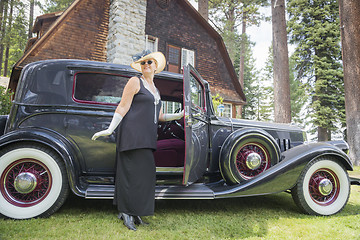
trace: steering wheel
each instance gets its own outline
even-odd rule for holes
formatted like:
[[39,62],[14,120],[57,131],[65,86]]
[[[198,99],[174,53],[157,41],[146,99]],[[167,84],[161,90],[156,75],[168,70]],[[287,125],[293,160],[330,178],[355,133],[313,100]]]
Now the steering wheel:
[[[176,135],[172,130],[170,126],[173,124],[177,125],[183,132],[184,130],[184,128],[182,124],[177,120],[171,120],[173,121],[168,121],[163,124],[162,131],[165,133],[169,131],[172,136],[178,139],[182,139],[182,138]],[[174,113],[179,113],[181,110],[181,108],[179,108],[175,110]]]

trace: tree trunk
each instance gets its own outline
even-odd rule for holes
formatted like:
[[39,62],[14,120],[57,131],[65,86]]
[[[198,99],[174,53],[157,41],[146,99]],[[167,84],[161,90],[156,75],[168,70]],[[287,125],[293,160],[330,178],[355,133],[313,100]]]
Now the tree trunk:
[[235,9],[233,6],[231,9],[230,7],[227,13],[226,12],[226,17],[227,21],[225,24],[224,29],[224,33],[223,37],[226,44],[227,50],[231,59],[233,63],[234,62],[236,50],[235,36],[236,32],[236,24],[235,13]]
[[3,15],[5,11],[4,10],[4,1],[1,0],[0,3],[0,56],[1,54],[0,59],[0,74],[1,76],[2,64],[2,58],[3,52],[2,48],[3,36],[4,32],[3,31]]
[[340,25],[341,33],[344,76],[345,102],[347,129],[347,138],[350,148],[350,157],[355,165],[360,165],[360,64],[360,30],[359,26],[360,18],[360,0],[339,0],[340,18]]
[[8,24],[8,36],[6,38],[6,42],[5,44],[6,48],[5,52],[4,67],[4,72],[3,76],[5,76],[6,77],[8,73],[8,68],[9,52],[10,44],[11,38],[10,40],[12,26],[12,22],[13,10],[14,0],[10,0],[10,12]]
[[246,20],[244,15],[242,23],[242,30],[240,51],[240,55],[239,72],[239,81],[242,88],[244,88],[244,70],[245,58],[246,40]]
[[2,23],[4,8],[4,1],[0,1],[0,34],[2,30]]
[[[241,86],[242,90],[244,90],[244,72],[245,58],[246,40],[246,19],[245,12],[242,19],[242,30],[240,51],[240,55],[239,72],[239,82]],[[240,112],[243,117],[242,110],[243,108],[241,104],[240,107]]]
[[7,17],[8,5],[8,0],[3,0],[2,3],[3,4],[4,4],[3,14],[1,30],[0,47],[0,74],[1,76],[3,62],[3,58],[4,46],[5,35],[6,31],[5,32],[6,26]]
[[327,128],[319,127],[318,128],[318,139],[319,143],[321,141],[330,141],[331,139],[331,130],[330,132]]
[[272,0],[272,20],[273,42],[274,66],[274,114],[275,122],[284,123],[291,123],[291,110],[290,91],[289,68],[287,38],[286,22],[285,17],[285,5],[284,0]]
[[34,10],[35,0],[30,0],[30,6],[29,21],[28,37],[28,39],[32,38],[32,30],[33,24]]
[[202,17],[207,21],[208,21],[208,0],[199,0],[198,3],[198,10]]

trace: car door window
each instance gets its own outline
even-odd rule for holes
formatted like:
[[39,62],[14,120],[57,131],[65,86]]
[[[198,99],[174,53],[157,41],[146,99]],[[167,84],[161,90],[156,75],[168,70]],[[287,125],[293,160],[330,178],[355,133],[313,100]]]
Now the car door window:
[[201,113],[204,109],[204,101],[202,87],[200,83],[196,80],[194,76],[190,75],[190,85],[191,97],[192,109],[196,111],[201,111]]

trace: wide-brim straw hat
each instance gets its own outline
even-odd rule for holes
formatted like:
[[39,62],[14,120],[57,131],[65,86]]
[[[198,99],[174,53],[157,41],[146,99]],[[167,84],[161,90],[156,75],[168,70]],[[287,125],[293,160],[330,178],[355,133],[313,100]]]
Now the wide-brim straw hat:
[[146,50],[139,54],[137,54],[132,57],[134,62],[130,64],[131,67],[140,72],[141,72],[141,62],[146,61],[144,60],[154,59],[156,62],[157,68],[155,72],[156,73],[160,73],[165,68],[166,62],[165,56],[160,52],[151,52],[148,50]]

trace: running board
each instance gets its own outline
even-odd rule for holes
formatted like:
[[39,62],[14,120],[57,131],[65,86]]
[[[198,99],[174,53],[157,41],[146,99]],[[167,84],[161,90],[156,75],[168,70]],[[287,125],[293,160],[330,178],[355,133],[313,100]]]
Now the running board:
[[193,184],[189,186],[176,185],[172,186],[157,186],[155,190],[155,199],[214,199],[214,192],[209,188],[203,184],[199,183],[200,184]]
[[[189,186],[176,185],[168,186],[156,186],[155,191],[155,199],[214,199],[214,192],[209,188],[203,184],[193,184]],[[114,185],[90,185],[86,191],[85,198],[90,199],[113,199],[115,190]]]
[[115,188],[114,185],[89,185],[85,193],[85,198],[90,199],[113,199],[114,197]]
[[360,179],[359,178],[355,178],[351,177],[349,178],[350,180],[351,185],[360,185]]

